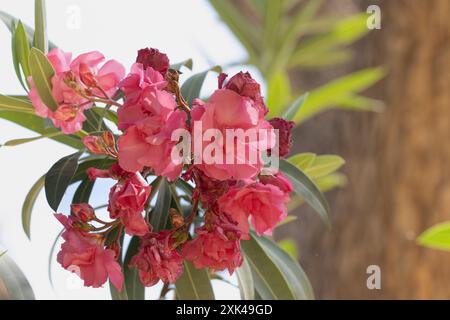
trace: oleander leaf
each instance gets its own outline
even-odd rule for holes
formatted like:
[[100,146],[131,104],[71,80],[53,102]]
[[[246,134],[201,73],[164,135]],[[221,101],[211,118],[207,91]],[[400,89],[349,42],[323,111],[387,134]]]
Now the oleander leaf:
[[200,73],[194,75],[185,81],[181,88],[181,92],[184,98],[185,98],[189,105],[192,105],[192,101],[196,98],[199,98],[202,87],[208,73],[211,71],[219,73],[222,71],[221,67],[215,65],[215,67]]
[[243,262],[241,266],[235,270],[238,281],[240,291],[241,299],[244,300],[254,300],[255,294],[254,282],[251,269],[246,257],[243,257]]
[[210,278],[207,269],[196,269],[191,262],[185,261],[183,273],[180,278],[176,281],[175,285],[176,295],[178,300],[214,300],[214,293],[212,287]]
[[417,240],[418,244],[427,247],[441,250],[446,251],[450,251],[450,222],[445,222],[436,225],[428,229],[419,236]]
[[22,209],[22,225],[25,233],[30,240],[31,238],[31,217],[33,208],[37,198],[39,194],[44,187],[45,181],[45,176],[43,176],[37,180],[28,193],[23,204]]

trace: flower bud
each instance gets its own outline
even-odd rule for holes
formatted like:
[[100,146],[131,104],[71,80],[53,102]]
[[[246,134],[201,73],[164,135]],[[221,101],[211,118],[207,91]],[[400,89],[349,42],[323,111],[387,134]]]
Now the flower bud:
[[169,209],[169,214],[171,219],[172,225],[176,228],[178,228],[184,225],[185,223],[184,218],[176,209],[172,208]]
[[164,76],[169,68],[169,60],[166,54],[159,52],[159,50],[152,48],[146,48],[138,51],[138,56],[136,62],[140,63],[144,66],[144,70],[150,67],[159,72]]
[[88,222],[94,220],[96,217],[94,210],[90,205],[86,203],[81,203],[83,204],[72,204],[71,207],[71,211],[72,215],[80,221],[83,222]]
[[279,156],[284,157],[289,154],[291,148],[293,143],[292,136],[292,130],[295,123],[291,121],[287,121],[281,118],[274,118],[268,121],[274,129],[278,129],[279,135]]
[[87,87],[96,87],[97,85],[97,80],[96,80],[94,75],[87,64],[83,63],[80,63],[79,67],[79,71],[80,79]]

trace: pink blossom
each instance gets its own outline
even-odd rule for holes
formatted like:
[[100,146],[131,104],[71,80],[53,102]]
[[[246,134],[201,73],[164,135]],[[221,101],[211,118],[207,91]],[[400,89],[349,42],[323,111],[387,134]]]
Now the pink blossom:
[[131,177],[119,182],[111,188],[109,196],[109,203],[108,210],[112,219],[121,218],[127,233],[131,235],[137,235],[142,236],[149,232],[148,226],[142,214],[149,195],[151,190],[151,188],[140,174],[141,173],[135,173]]
[[124,170],[116,163],[113,163],[109,169],[100,169],[92,167],[88,168],[86,171],[88,178],[92,181],[96,180],[98,178],[111,178],[116,180],[123,179],[129,177],[133,174]]
[[185,128],[187,117],[186,113],[180,110],[176,110],[176,105],[175,101],[171,95],[165,91],[153,90],[155,91],[145,93],[144,106],[147,116],[140,122],[133,126],[129,127],[125,133],[120,138],[118,142],[119,152],[119,163],[122,168],[131,172],[140,171],[145,167],[151,168],[157,175],[166,177],[172,181],[178,177],[182,169],[182,163],[176,163],[171,155],[173,149],[179,141],[172,141],[172,132],[177,129]]
[[109,278],[114,286],[121,292],[123,284],[123,276],[120,266],[115,259],[115,254],[113,250],[105,249],[102,244],[102,240],[98,235],[84,233],[73,227],[73,220],[61,214],[54,215],[64,226],[66,230],[62,233],[62,238],[66,241],[61,245],[61,249],[57,256],[57,261],[61,264],[63,268],[76,273],[84,280],[84,285],[96,288],[101,287]]
[[182,254],[186,260],[192,261],[196,268],[208,268],[214,271],[228,269],[231,275],[242,263],[242,258],[240,248],[241,231],[225,216],[214,216],[212,221],[207,221],[204,226],[196,230],[197,237],[187,242],[183,247]]
[[[66,134],[71,134],[80,131],[83,123],[86,119],[83,112],[92,106],[91,102],[79,93],[86,89],[81,78],[82,74],[84,79],[88,76],[101,90],[96,87],[91,90],[93,94],[104,97],[104,91],[109,97],[116,92],[119,81],[123,78],[125,70],[122,65],[113,60],[108,61],[100,68],[97,66],[104,60],[104,56],[100,53],[95,51],[84,54],[71,61],[71,55],[55,47],[47,56],[50,62],[55,70],[55,74],[51,80],[52,86],[52,95],[58,106],[57,110],[53,111],[45,105],[39,96],[32,77],[28,79],[31,86],[29,97],[38,115],[42,117],[51,119],[56,128],[60,128]],[[70,81],[73,85],[67,86]]]
[[169,68],[170,63],[168,58],[166,54],[159,52],[159,50],[152,48],[146,48],[138,51],[138,56],[136,62],[142,63],[146,70],[149,66],[163,75],[166,73]]
[[161,280],[166,283],[174,283],[182,273],[183,267],[183,258],[171,245],[171,232],[166,230],[159,233],[150,233],[143,237],[141,239],[140,247],[138,252],[131,260],[129,267],[137,267],[140,279],[144,286],[153,286]]
[[249,230],[249,216],[256,233],[259,235],[265,234],[270,235],[277,224],[287,216],[286,204],[289,200],[289,196],[279,188],[271,184],[253,183],[244,187],[233,187],[218,200],[219,210],[228,214],[233,220],[237,222],[240,229],[244,234],[248,234]]
[[[200,123],[202,128],[202,134],[210,129],[220,130],[223,138],[222,144],[218,144],[217,149],[223,147],[221,163],[207,163],[203,160],[197,167],[210,177],[215,179],[222,180],[236,179],[238,180],[251,179],[257,176],[260,172],[263,166],[263,161],[260,153],[273,145],[274,139],[272,128],[268,122],[264,120],[264,114],[250,97],[243,96],[232,90],[226,89],[219,89],[214,92],[210,99],[206,104],[196,100],[191,114],[193,126],[191,130],[196,137],[195,127]],[[242,129],[244,132],[250,129],[256,134],[246,139],[233,139],[234,146],[227,146],[227,129],[236,131]],[[203,150],[212,142],[203,141]],[[239,154],[237,150],[244,150],[246,154]],[[264,131],[265,135],[261,135],[259,130]],[[227,154],[230,149],[234,153]],[[251,153],[255,156],[253,158],[249,157]],[[195,141],[193,141],[194,146],[193,148],[195,153]],[[227,157],[233,158],[228,162]]]

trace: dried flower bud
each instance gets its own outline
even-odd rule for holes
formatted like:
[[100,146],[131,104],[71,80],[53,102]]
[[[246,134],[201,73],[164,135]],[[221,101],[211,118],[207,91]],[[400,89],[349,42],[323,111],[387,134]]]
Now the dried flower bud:
[[169,68],[170,63],[168,58],[166,54],[162,53],[158,50],[153,48],[146,48],[138,51],[138,56],[136,62],[143,64],[144,69],[150,67],[159,72],[164,76]]
[[93,221],[96,217],[94,210],[89,204],[85,203],[80,203],[82,204],[72,204],[71,206],[71,210],[72,216],[76,217],[79,221],[86,222]]
[[171,219],[172,225],[176,228],[178,228],[184,225],[185,223],[184,217],[175,209],[174,208],[170,208],[169,210],[169,214]]
[[291,121],[287,121],[281,118],[274,118],[269,121],[273,128],[279,130],[279,156],[284,157],[289,154],[291,148],[293,143],[292,136],[292,130],[295,123]]

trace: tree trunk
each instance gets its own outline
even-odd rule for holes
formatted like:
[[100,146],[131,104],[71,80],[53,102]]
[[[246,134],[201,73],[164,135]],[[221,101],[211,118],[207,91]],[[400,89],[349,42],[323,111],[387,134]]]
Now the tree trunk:
[[[389,0],[356,2],[363,11],[370,4],[379,4],[382,15],[382,30],[376,30],[357,47],[358,56],[352,67],[356,68],[385,65],[389,75],[368,94],[385,101],[386,109],[381,114],[332,111],[309,121],[296,130],[296,151],[312,151],[318,153],[336,153],[348,160],[344,170],[349,179],[348,187],[328,194],[333,216],[333,228],[328,232],[318,217],[304,206],[299,211],[300,219],[283,227],[277,234],[278,238],[295,235],[300,250],[300,261],[310,278],[318,298],[357,299],[387,298],[388,299],[450,299],[450,254],[420,247],[414,242],[417,236],[433,224],[450,219],[450,147],[449,142],[450,130],[450,0]],[[378,265],[381,269],[381,290],[368,290],[366,283],[368,276],[366,270],[369,265]]]

